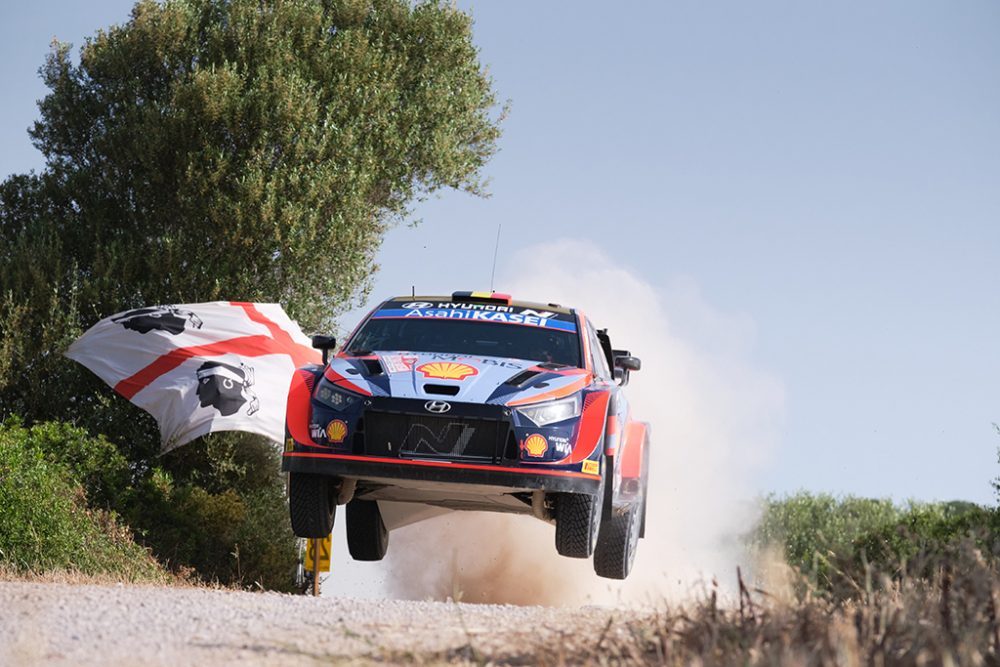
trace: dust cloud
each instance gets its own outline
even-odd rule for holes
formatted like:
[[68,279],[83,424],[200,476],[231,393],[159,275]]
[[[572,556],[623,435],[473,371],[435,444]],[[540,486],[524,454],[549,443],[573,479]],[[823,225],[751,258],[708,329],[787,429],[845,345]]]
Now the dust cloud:
[[651,464],[646,537],[639,544],[633,572],[624,583],[597,578],[590,561],[559,557],[554,548],[554,527],[531,517],[472,512],[450,514],[393,531],[383,572],[385,589],[393,597],[416,599],[453,599],[471,602],[555,605],[649,603],[680,599],[704,590],[714,576],[722,583],[735,580],[735,567],[743,558],[737,536],[751,528],[754,518],[755,473],[759,472],[776,444],[783,412],[783,387],[778,380],[752,365],[748,357],[754,331],[749,319],[724,315],[705,303],[693,282],[680,280],[658,290],[591,243],[572,239],[530,247],[509,260],[506,268],[529,267],[497,282],[497,289],[521,299],[574,305],[588,314],[599,327],[608,327],[614,346],[631,351],[644,362],[627,389],[634,417],[652,423]]

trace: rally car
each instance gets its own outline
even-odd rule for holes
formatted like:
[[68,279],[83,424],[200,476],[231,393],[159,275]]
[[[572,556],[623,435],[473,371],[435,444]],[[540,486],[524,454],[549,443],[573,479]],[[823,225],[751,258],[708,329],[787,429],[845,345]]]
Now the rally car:
[[629,574],[639,538],[644,535],[649,448],[649,425],[633,420],[623,388],[641,361],[626,351],[613,349],[607,331],[597,329],[581,311],[556,305],[514,301],[509,295],[458,291],[450,296],[396,297],[383,302],[368,315],[331,359],[327,354],[337,346],[330,336],[314,336],[312,345],[323,351],[323,363],[296,370],[288,397],[283,470],[288,471],[291,528],[299,537],[322,538],[331,533],[336,506],[346,504],[346,533],[350,553],[355,560],[379,560],[386,554],[389,526],[399,525],[397,508],[495,511],[528,514],[555,525],[555,547],[562,556],[592,559],[598,576],[623,579]]

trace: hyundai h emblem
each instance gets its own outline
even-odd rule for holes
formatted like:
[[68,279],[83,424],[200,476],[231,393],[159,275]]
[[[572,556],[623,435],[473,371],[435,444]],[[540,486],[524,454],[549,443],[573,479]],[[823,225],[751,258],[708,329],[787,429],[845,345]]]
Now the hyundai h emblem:
[[425,410],[432,413],[441,414],[448,412],[452,407],[449,403],[442,401],[427,401],[424,406]]

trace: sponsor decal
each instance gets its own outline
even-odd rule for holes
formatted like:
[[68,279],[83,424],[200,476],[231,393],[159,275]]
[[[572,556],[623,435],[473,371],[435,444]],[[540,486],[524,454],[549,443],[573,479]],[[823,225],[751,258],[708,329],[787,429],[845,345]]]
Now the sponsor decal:
[[406,309],[421,309],[432,308],[435,304],[428,302],[411,302],[405,303],[402,307]]
[[[512,313],[516,310],[508,305],[488,304],[472,303],[438,302],[437,308],[449,309],[474,310],[493,312],[507,312]],[[434,307],[430,303],[427,307]]]
[[[388,309],[378,311],[373,315],[373,319],[390,318],[438,318],[472,320],[523,325],[555,329],[571,332],[576,332],[576,324],[571,321],[557,319],[554,313],[524,309],[529,312],[507,312],[499,309],[506,307],[498,306],[494,310],[486,309],[456,308]],[[457,304],[464,306],[473,304]]]
[[477,428],[463,422],[450,422],[445,424],[439,429],[435,430],[424,424],[412,424],[400,447],[400,452],[419,454],[419,453],[452,456],[463,455]]
[[544,319],[555,317],[556,313],[548,311],[538,311],[531,309],[524,309],[520,311],[520,315],[538,317]]
[[316,424],[310,424],[310,437],[314,440],[318,440],[324,438],[326,435],[325,429]]
[[294,439],[290,438],[287,438],[285,444],[285,452],[290,452],[294,450],[294,446],[295,444]]
[[588,460],[584,460],[582,466],[582,472],[588,474],[599,474],[600,469],[598,461]]
[[437,414],[442,414],[450,411],[451,405],[444,401],[429,401],[424,404],[425,410]]
[[381,362],[388,373],[394,373],[409,372],[418,358],[412,356],[396,354],[390,355],[385,355],[380,357]]
[[522,369],[524,367],[522,365],[510,362],[493,359],[484,359],[479,360],[485,365],[489,365],[504,368],[518,370]]
[[523,369],[522,365],[508,361],[497,359],[450,353],[429,353],[421,356],[434,360],[440,360],[460,362],[465,360],[480,364],[518,370]]
[[478,371],[473,367],[466,364],[454,362],[430,362],[417,367],[416,370],[422,373],[425,378],[438,379],[463,380],[467,377],[477,375]]
[[555,452],[564,456],[569,454],[571,452],[572,448],[569,438],[562,436],[549,436],[548,440]]
[[532,434],[525,439],[522,446],[529,456],[536,457],[542,457],[548,449],[548,443],[545,437],[539,434]]
[[347,436],[348,428],[344,421],[337,419],[327,424],[326,431],[326,436],[331,443],[338,444],[342,443]]

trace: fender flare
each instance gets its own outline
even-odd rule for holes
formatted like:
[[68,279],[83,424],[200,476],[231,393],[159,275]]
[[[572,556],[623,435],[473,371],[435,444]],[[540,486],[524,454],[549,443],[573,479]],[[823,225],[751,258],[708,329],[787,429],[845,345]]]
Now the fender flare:
[[311,415],[311,397],[313,388],[323,374],[323,368],[319,366],[307,366],[298,369],[293,373],[287,397],[285,425],[286,439],[309,446],[318,447],[318,443],[314,442],[309,432],[309,426]]

